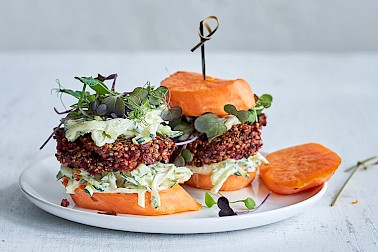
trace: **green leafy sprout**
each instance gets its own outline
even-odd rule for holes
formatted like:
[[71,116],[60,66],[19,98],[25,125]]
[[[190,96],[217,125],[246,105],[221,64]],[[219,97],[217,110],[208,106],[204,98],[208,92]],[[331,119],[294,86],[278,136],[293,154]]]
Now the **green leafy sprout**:
[[[74,77],[83,84],[81,90],[73,90],[64,88],[57,79],[58,87],[54,89],[61,98],[63,93],[74,97],[77,101],[68,109],[63,105],[67,111],[59,112],[55,107],[54,110],[61,115],[66,114],[56,129],[60,127],[66,120],[73,120],[82,118],[92,120],[99,117],[104,120],[108,118],[128,118],[145,123],[145,112],[150,109],[154,109],[162,105],[166,108],[162,114],[167,115],[163,120],[168,121],[181,117],[182,108],[176,107],[171,108],[168,103],[167,99],[169,92],[166,87],[154,87],[148,82],[142,87],[137,87],[131,92],[119,92],[115,91],[116,80],[118,75],[114,74],[107,76],[98,75],[97,77]],[[42,149],[52,137],[55,132],[55,130],[42,145],[39,149]],[[111,89],[103,82],[107,80],[113,80]]]
[[[255,202],[252,198],[248,197],[246,199],[229,202],[230,203],[232,204],[240,202],[244,203],[245,207],[249,210],[251,210],[255,208],[256,207],[256,203]],[[207,192],[205,194],[205,203],[208,208],[210,208],[214,206],[215,205],[217,205],[217,201],[215,201],[213,197]],[[224,197],[223,195],[222,197]]]
[[[146,109],[155,108],[163,104],[166,105],[167,109],[163,114],[169,114],[170,118],[165,118],[167,121],[172,120],[181,116],[181,108],[177,107],[169,108],[167,101],[168,89],[164,87],[154,87],[148,82],[142,87],[137,87],[131,92],[126,92],[120,93],[115,90],[115,85],[117,74],[113,74],[105,77],[99,74],[96,78],[90,77],[74,77],[83,84],[82,90],[80,91],[63,88],[58,82],[59,87],[55,89],[58,93],[70,95],[77,99],[76,103],[70,106],[72,108],[67,111],[67,115],[65,119],[69,119],[88,118],[93,119],[97,116],[104,118],[128,118],[143,121]],[[113,80],[113,84],[111,89],[103,82],[107,80]],[[95,93],[86,90],[89,88]]]

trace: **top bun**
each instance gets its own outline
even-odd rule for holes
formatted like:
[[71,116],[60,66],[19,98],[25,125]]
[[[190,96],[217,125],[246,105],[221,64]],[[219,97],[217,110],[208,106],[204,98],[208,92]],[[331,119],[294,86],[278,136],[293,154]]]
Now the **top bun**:
[[171,95],[170,102],[172,106],[179,106],[183,109],[183,114],[187,116],[200,116],[206,112],[210,112],[220,116],[226,116],[227,114],[224,110],[224,106],[227,104],[232,104],[239,110],[247,110],[255,106],[254,94],[246,81],[242,79],[230,80],[225,80],[206,76],[206,80],[203,80],[202,74],[191,72],[187,72],[179,71],[162,81],[160,86],[166,86],[169,90]]

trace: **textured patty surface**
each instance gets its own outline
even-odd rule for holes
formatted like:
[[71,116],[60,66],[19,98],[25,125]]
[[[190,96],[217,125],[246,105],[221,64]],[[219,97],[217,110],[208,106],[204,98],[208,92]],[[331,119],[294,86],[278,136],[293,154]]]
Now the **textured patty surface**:
[[262,126],[266,126],[266,117],[263,113],[259,118],[259,122],[233,125],[232,128],[220,136],[216,137],[213,141],[209,142],[203,134],[199,139],[187,145],[187,149],[193,154],[193,160],[187,165],[194,165],[199,167],[205,164],[217,163],[229,159],[235,159],[237,160],[251,156],[261,148],[263,144],[261,137]]
[[57,150],[56,157],[61,164],[70,167],[79,167],[93,174],[101,173],[107,171],[114,171],[119,170],[126,171],[130,171],[134,169],[141,163],[152,164],[158,161],[164,162],[168,162],[171,155],[175,147],[174,142],[168,138],[163,138],[159,136],[147,143],[143,144],[133,144],[131,139],[126,139],[119,137],[113,144],[106,144],[100,147],[94,143],[89,134],[80,137],[73,142],[69,142],[65,136],[65,132],[63,128],[56,130],[54,137],[57,142]]

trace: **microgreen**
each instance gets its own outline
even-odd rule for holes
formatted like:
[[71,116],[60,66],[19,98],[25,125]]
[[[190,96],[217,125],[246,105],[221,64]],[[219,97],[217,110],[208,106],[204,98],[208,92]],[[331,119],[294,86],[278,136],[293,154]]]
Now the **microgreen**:
[[246,207],[246,208],[250,210],[255,208],[256,204],[254,200],[251,198],[249,197],[243,200],[239,200],[231,202],[229,203],[232,203],[243,202]]
[[79,81],[93,89],[97,94],[102,95],[108,94],[111,92],[108,88],[101,80],[91,77],[75,77],[75,79],[79,80]]
[[251,112],[244,110],[242,110],[238,111],[234,105],[228,104],[224,106],[224,111],[231,115],[235,115],[239,120],[242,123],[244,123],[248,121],[250,122],[254,122],[255,120],[255,116],[253,116]]
[[187,149],[183,149],[182,153],[181,154],[182,157],[184,158],[185,162],[191,162],[193,159],[193,154]]
[[227,127],[223,124],[222,120],[212,113],[206,113],[196,119],[194,123],[194,126],[197,131],[206,134],[209,141],[212,141],[213,139],[227,131]]
[[180,167],[184,167],[185,165],[185,159],[180,155],[179,155],[175,158],[174,162],[175,166]]
[[175,106],[169,109],[164,110],[161,115],[162,119],[166,121],[172,121],[172,120],[180,118],[182,115],[182,111],[181,107],[177,106]]
[[256,103],[256,107],[258,107],[269,108],[271,105],[273,99],[271,95],[267,94],[262,94],[264,95],[261,95],[258,99]]
[[208,208],[211,208],[212,206],[217,204],[217,203],[207,191],[205,194],[205,203]]
[[[168,107],[167,101],[168,89],[164,87],[154,87],[148,82],[142,87],[137,87],[131,92],[126,92],[120,93],[115,91],[116,80],[118,75],[116,74],[105,76],[98,74],[97,78],[89,77],[75,77],[75,79],[80,81],[83,85],[80,91],[76,90],[67,89],[62,86],[57,79],[58,88],[54,89],[60,95],[65,94],[70,95],[78,100],[69,108],[72,108],[60,113],[57,109],[53,109],[59,114],[68,114],[60,121],[63,123],[67,120],[71,120],[83,118],[92,119],[100,117],[104,120],[111,118],[129,118],[144,123],[145,112],[150,109],[154,109],[160,106]],[[164,116],[175,119],[181,117],[181,108],[177,107],[173,107],[164,114]],[[104,82],[108,80],[113,80],[111,89],[110,90]],[[42,148],[47,142],[40,147]]]
[[222,196],[223,197],[218,198],[217,205],[220,209],[219,214],[218,212],[219,217],[229,216],[236,215],[236,214],[233,209],[229,206],[230,203],[226,197]]
[[229,114],[231,115],[235,115],[239,120],[242,123],[248,122],[253,123],[257,121],[258,120],[258,116],[262,113],[263,109],[268,108],[271,106],[272,100],[272,96],[268,94],[264,94],[259,97],[258,98],[256,102],[255,107],[247,111],[246,110],[242,110],[238,111],[234,105],[230,104],[225,105],[224,107],[224,111]]
[[230,206],[230,204],[238,203],[239,202],[243,202],[245,206],[248,210],[252,210],[256,207],[256,203],[253,199],[249,197],[243,200],[239,200],[231,202],[224,196],[219,197],[217,201],[215,201],[211,195],[207,192],[205,194],[205,203],[208,208],[209,208],[213,207],[216,203],[220,210],[219,213],[219,217],[236,215],[236,213]]

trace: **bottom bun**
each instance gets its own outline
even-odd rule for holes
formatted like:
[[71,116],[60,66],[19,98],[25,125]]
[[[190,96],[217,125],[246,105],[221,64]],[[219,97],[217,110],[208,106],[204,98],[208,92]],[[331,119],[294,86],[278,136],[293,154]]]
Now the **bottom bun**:
[[[249,186],[255,177],[256,175],[256,171],[254,172],[248,172],[249,178],[245,178],[244,176],[239,176],[233,175],[229,176],[220,189],[220,191],[231,191],[238,190],[245,187]],[[185,182],[185,185],[202,189],[210,189],[214,187],[214,186],[211,181],[211,174],[202,174],[194,173],[189,180]]]
[[151,193],[146,191],[145,198],[145,208],[140,207],[138,204],[138,195],[135,193],[131,194],[111,193],[94,193],[91,198],[84,190],[84,186],[75,189],[75,194],[71,194],[71,197],[78,207],[89,209],[110,212],[114,212],[122,214],[127,214],[151,216],[170,214],[189,211],[195,211],[199,210],[203,207],[191,197],[181,186],[177,184],[173,187],[159,192],[161,202],[161,206],[156,209],[151,206]]

